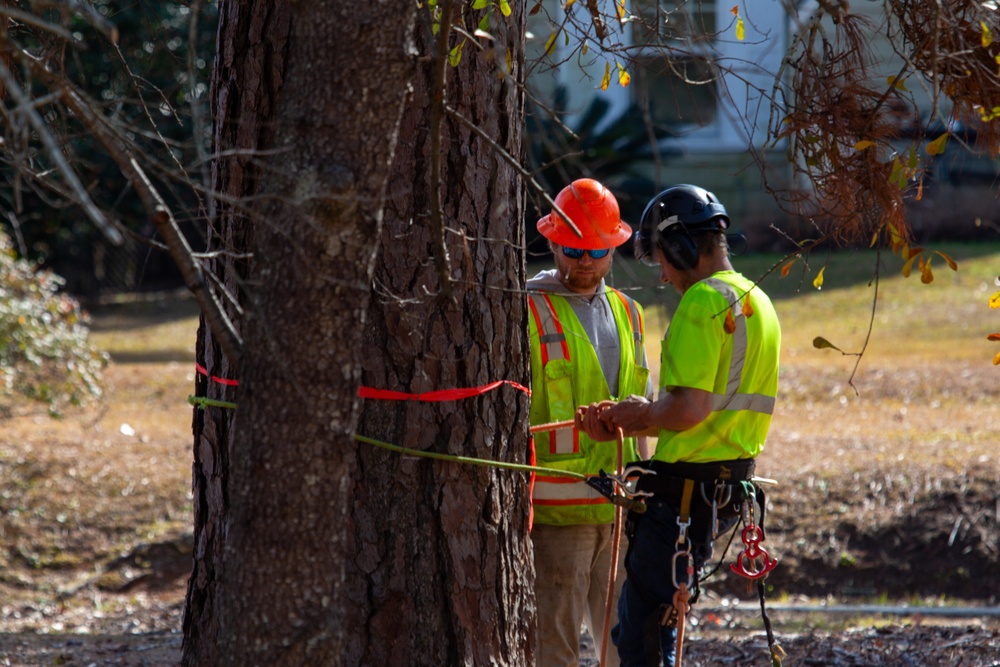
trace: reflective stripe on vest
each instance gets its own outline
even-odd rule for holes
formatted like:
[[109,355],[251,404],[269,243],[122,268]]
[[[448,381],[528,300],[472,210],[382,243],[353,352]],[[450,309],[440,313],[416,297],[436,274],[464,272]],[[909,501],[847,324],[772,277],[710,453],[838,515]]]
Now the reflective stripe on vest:
[[631,322],[631,328],[635,347],[634,354],[635,363],[638,364],[643,357],[643,339],[644,335],[642,322],[638,308],[636,308],[633,300],[614,288],[611,289],[617,294],[624,306]]
[[566,477],[536,475],[534,487],[532,494],[532,503],[538,505],[555,506],[572,505],[603,504],[609,502],[605,497],[584,482]]
[[734,288],[726,282],[713,278],[708,278],[703,281],[721,294],[729,304],[736,326],[733,336],[733,347],[725,394],[713,394],[713,411],[732,410],[745,410],[772,415],[776,398],[761,394],[746,394],[738,393],[748,345],[745,317],[738,297]]
[[549,453],[554,455],[557,454],[578,454],[580,450],[579,433],[577,429],[571,426],[544,431],[549,435]]
[[564,359],[569,361],[569,351],[565,335],[556,315],[555,309],[548,295],[542,294],[529,294],[529,306],[536,323],[539,334],[540,347],[543,367],[547,364],[550,359]]
[[[569,362],[570,357],[566,337],[549,296],[545,294],[529,294],[529,305],[538,330],[543,367],[551,360],[564,359]],[[573,426],[546,431],[549,435],[549,454],[575,454],[580,452],[579,433]]]

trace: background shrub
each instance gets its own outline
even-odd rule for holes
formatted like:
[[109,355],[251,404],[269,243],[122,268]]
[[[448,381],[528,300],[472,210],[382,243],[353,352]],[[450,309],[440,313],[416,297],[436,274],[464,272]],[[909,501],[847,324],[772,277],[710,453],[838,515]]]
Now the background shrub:
[[90,344],[86,317],[76,299],[58,290],[65,284],[61,277],[17,257],[9,238],[0,231],[0,409],[20,395],[45,403],[54,415],[68,404],[76,405],[101,396],[101,375],[109,360],[108,356]]

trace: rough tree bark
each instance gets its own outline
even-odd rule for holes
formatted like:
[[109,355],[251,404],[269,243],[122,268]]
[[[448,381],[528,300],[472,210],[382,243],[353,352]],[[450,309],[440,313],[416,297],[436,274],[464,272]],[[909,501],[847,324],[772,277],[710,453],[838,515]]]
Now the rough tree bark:
[[[220,5],[219,49],[214,84],[217,207],[210,248],[221,252],[209,266],[240,302],[244,355],[238,369],[224,359],[206,326],[199,331],[198,358],[213,376],[240,379],[238,388],[199,378],[198,394],[240,403],[235,413],[212,408],[195,414],[195,565],[187,594],[184,665],[310,665],[533,664],[532,567],[526,528],[528,501],[525,474],[401,457],[354,441],[353,432],[419,448],[507,460],[524,461],[528,398],[509,386],[464,402],[437,404],[368,402],[359,422],[357,391],[363,364],[365,385],[409,391],[476,386],[498,378],[527,383],[521,190],[515,170],[501,160],[494,147],[453,121],[442,124],[442,207],[455,283],[449,300],[433,297],[442,288],[433,267],[434,240],[429,223],[429,125],[433,64],[433,45],[426,3],[416,23],[417,3],[224,0]],[[469,45],[460,67],[450,70],[446,100],[513,155],[520,155],[522,96],[514,82],[522,71],[523,6],[497,22],[495,51],[478,53]],[[470,35],[483,13],[454,5]],[[391,175],[387,223],[381,232],[386,179]],[[513,78],[497,76],[510,51]]]
[[218,157],[214,178],[219,200],[213,249],[239,255],[250,250],[251,260],[220,254],[212,266],[241,302],[244,354],[237,370],[218,357],[218,350],[205,326],[200,331],[199,356],[212,375],[240,378],[238,391],[200,380],[202,393],[236,399],[240,406],[234,415],[210,410],[195,417],[196,564],[189,587],[183,663],[190,665],[342,665],[344,634],[342,572],[347,484],[354,467],[352,430],[357,417],[363,331],[386,184],[403,107],[417,61],[412,42],[416,5],[389,1],[348,5],[331,1],[221,2],[218,58],[213,93]]
[[[350,626],[344,665],[534,665],[533,565],[526,527],[529,501],[526,474],[400,455],[362,444],[358,452],[359,467],[352,479],[350,529],[352,558],[346,564]],[[523,247],[523,190],[517,173],[488,142],[451,117],[441,125],[441,203],[453,284],[447,294],[439,274],[439,252],[432,223],[431,151],[435,150],[432,123],[436,81],[429,65],[418,76],[414,104],[406,107],[375,275],[375,294],[366,333],[364,385],[412,393],[481,386],[498,379],[528,383]],[[366,400],[358,430],[361,434],[414,449],[492,459],[525,462],[528,396],[507,385],[477,398],[442,403]],[[490,28],[496,40],[480,52],[467,43],[459,66],[447,70],[448,84],[443,99],[511,155],[520,156],[523,97],[517,82],[522,65],[524,3],[511,3],[515,13],[505,19],[498,14]],[[471,34],[483,14],[470,9],[472,3],[455,3],[456,21]],[[425,27],[418,35],[421,53],[433,50]],[[513,77],[499,77],[510,51]]]
[[[212,163],[212,189],[223,196],[213,197],[212,224],[207,231],[206,248],[213,253],[206,261],[206,269],[237,302],[225,301],[228,315],[239,331],[242,324],[240,302],[244,301],[243,287],[250,273],[249,255],[254,241],[252,215],[240,202],[249,201],[260,185],[262,170],[259,155],[274,142],[274,106],[283,76],[290,10],[287,3],[277,3],[270,9],[263,4],[222,1],[219,7],[220,20],[211,98],[215,149],[218,153]],[[236,412],[224,408],[194,410],[193,423],[194,440],[192,478],[194,514],[194,556],[184,615],[183,665],[218,665],[219,611],[218,588],[226,543],[226,523],[228,519],[230,468]],[[200,322],[195,356],[212,377],[232,381],[239,377],[237,362],[226,358],[205,321]],[[236,386],[198,374],[196,382],[196,395],[229,402],[239,400]]]

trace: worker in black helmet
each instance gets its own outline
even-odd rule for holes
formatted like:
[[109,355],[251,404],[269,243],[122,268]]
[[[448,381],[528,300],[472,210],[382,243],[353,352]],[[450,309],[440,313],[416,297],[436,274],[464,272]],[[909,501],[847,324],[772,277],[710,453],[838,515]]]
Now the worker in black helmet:
[[730,218],[715,194],[694,185],[678,185],[662,191],[647,205],[634,241],[637,258],[659,267],[661,281],[673,285],[682,296],[662,344],[659,397],[654,402],[636,395],[618,402],[604,401],[579,408],[576,422],[593,440],[611,440],[620,427],[626,436],[649,435],[659,438],[652,459],[642,465],[652,473],[639,476],[638,491],[649,493],[645,513],[630,512],[626,529],[630,541],[625,561],[627,576],[619,601],[619,623],[611,632],[623,667],[675,665],[675,640],[678,615],[677,593],[685,592],[691,602],[697,598],[697,572],[711,555],[714,536],[732,528],[757,495],[753,480],[754,462],[764,446],[777,394],[780,328],[772,303],[760,288],[732,268],[727,240]]

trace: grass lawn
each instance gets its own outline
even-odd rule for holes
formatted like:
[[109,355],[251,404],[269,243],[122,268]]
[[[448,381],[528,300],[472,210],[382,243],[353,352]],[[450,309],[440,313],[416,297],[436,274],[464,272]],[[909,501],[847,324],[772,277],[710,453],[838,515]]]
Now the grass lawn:
[[[796,262],[786,278],[780,277],[781,256],[755,255],[734,258],[736,269],[760,282],[774,300],[783,328],[781,386],[770,439],[758,466],[759,474],[780,480],[770,496],[769,548],[782,562],[771,578],[774,594],[784,601],[803,595],[848,599],[860,595],[951,603],[997,596],[999,573],[996,545],[999,499],[995,488],[1000,462],[996,447],[998,372],[990,361],[999,348],[985,337],[1000,328],[1000,313],[987,307],[1000,269],[1000,243],[938,247],[959,262],[956,273],[935,257],[935,281],[924,286],[916,274],[903,278],[900,258],[871,251],[839,252]],[[92,340],[111,355],[105,400],[52,421],[41,407],[21,406],[4,419],[0,445],[0,665],[4,658],[4,633],[124,634],[178,632],[190,555],[191,408],[185,400],[193,390],[197,313],[190,299],[161,298],[94,307]],[[610,282],[639,299],[647,311],[647,352],[656,371],[660,340],[678,298],[673,289],[657,286],[657,272],[632,260],[617,259]],[[740,623],[709,609],[729,590],[723,585],[702,602],[704,618],[728,618],[719,629],[731,629]],[[863,357],[812,347],[816,336]],[[551,264],[537,258],[529,265],[528,276]],[[825,281],[820,291],[811,284],[823,265]],[[174,656],[180,641],[169,639],[164,650]],[[34,664],[60,664],[58,653]]]

